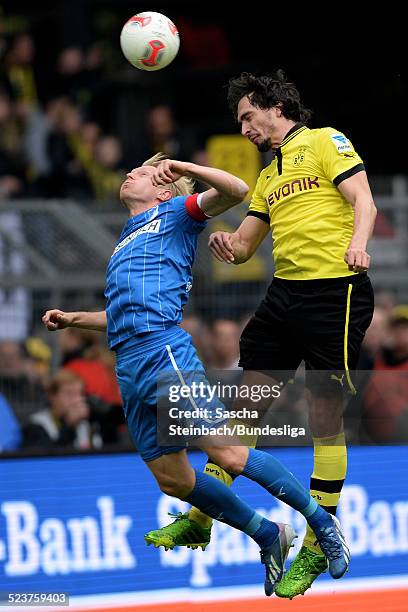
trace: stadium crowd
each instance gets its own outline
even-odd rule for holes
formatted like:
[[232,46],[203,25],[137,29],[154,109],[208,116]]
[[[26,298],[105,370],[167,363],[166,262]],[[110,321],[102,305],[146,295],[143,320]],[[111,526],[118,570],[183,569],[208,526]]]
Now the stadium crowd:
[[[24,343],[4,339],[0,340],[0,450],[4,452],[36,448],[45,452],[53,452],[59,448],[96,449],[111,447],[127,448],[131,445],[122,413],[121,400],[115,378],[113,354],[108,351],[102,334],[69,328],[58,333],[59,363],[57,370],[51,368],[51,350],[42,337],[31,338]],[[380,295],[372,323],[365,337],[359,365],[359,388],[356,398],[351,398],[346,409],[346,429],[349,440],[355,443],[389,443],[406,441],[408,432],[408,305],[391,306],[390,294]],[[217,319],[209,323],[197,314],[187,314],[181,326],[190,333],[206,368],[212,371],[239,370],[239,337],[246,320]],[[272,423],[279,423],[279,414],[284,413],[291,426],[306,426],[307,400],[300,387],[292,388],[275,403],[266,418]]]
[[38,85],[34,68],[35,46],[33,38],[26,33],[14,38],[3,54],[0,75],[0,198],[44,197],[49,198],[72,198],[102,201],[115,199],[127,168],[131,167],[159,151],[185,160],[200,154],[194,151],[194,143],[177,128],[171,107],[165,104],[154,105],[147,113],[144,140],[133,144],[132,150],[124,151],[117,135],[107,131],[107,121],[95,107],[101,93],[98,88],[103,72],[102,57],[95,46],[85,52],[79,47],[68,47],[59,54],[50,83],[41,98],[38,91],[45,90]]
[[[61,49],[52,63],[52,73],[42,71],[36,60],[36,41],[27,30],[8,36],[0,30],[0,201],[27,198],[74,198],[82,202],[114,200],[127,170],[160,150],[172,157],[208,164],[200,133],[178,125],[173,108],[162,99],[150,106],[143,120],[143,137],[124,145],[114,129],[105,87],[107,72],[112,71],[101,48],[94,42],[85,47],[69,45]],[[27,448],[52,452],[59,448],[96,449],[113,445],[128,447],[130,443],[122,412],[121,401],[114,374],[113,356],[107,349],[102,335],[70,328],[58,333],[58,368],[46,336],[18,338],[3,324],[0,331],[0,451],[15,451]],[[393,295],[378,295],[374,318],[364,341],[359,367],[364,373],[357,398],[351,399],[346,412],[348,438],[353,442],[396,442],[408,439],[408,306],[394,304]],[[250,313],[243,318],[219,318],[209,321],[191,309],[182,324],[192,337],[206,368],[221,370],[238,369],[240,333]],[[185,23],[184,51],[189,57],[191,66],[200,66],[204,54],[194,57],[198,44],[189,44],[189,37],[202,37],[209,49],[205,56],[207,62],[223,64],[229,61],[228,45],[220,32],[208,25],[206,32],[193,31],[193,25]],[[294,398],[292,389],[292,398],[286,402],[298,422],[305,422],[306,409],[303,395]]]

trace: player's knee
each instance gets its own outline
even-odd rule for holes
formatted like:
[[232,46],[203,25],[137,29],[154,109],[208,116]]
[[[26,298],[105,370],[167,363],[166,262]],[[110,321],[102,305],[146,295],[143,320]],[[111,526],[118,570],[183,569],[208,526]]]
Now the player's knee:
[[176,477],[166,474],[157,477],[158,483],[161,491],[167,495],[181,499],[185,499],[185,498],[191,491],[193,487],[194,483],[190,482],[190,478],[184,479],[178,476]]
[[237,446],[235,447],[218,447],[211,449],[211,453],[209,456],[212,462],[219,466],[227,472],[236,475],[241,474],[245,466],[247,459],[247,449]]
[[315,401],[313,405],[310,407],[309,416],[309,424],[313,437],[322,437],[334,435],[341,432],[342,426],[343,406],[339,404],[337,405],[325,402],[326,401]]

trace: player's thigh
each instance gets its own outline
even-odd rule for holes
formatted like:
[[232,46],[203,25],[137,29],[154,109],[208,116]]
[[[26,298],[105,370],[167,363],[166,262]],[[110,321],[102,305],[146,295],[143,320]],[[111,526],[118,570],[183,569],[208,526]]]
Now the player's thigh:
[[245,371],[262,371],[272,373],[274,378],[279,379],[282,375],[278,372],[289,371],[295,371],[301,362],[301,356],[296,335],[292,333],[288,315],[290,304],[290,295],[285,284],[278,279],[274,279],[264,299],[244,329],[240,339],[240,360],[239,364]]
[[252,425],[258,425],[270,408],[274,400],[278,398],[285,381],[280,379],[288,377],[288,372],[245,370],[242,375],[236,397],[233,402],[232,409],[237,416],[235,417],[238,421]]
[[[351,378],[351,374],[356,368],[363,338],[372,318],[374,303],[372,287],[368,276],[353,277],[338,284],[328,284],[327,289],[316,296],[315,304],[309,303],[309,311],[305,313],[302,337],[307,373],[308,385],[316,394],[316,381],[320,385],[323,380],[331,381],[347,390],[355,391]],[[329,377],[323,374],[329,372]]]
[[[218,425],[228,421],[228,417],[224,415],[225,408],[224,399],[227,401],[235,399],[233,390],[237,385],[237,377],[234,376],[233,384],[228,384],[230,379],[225,380],[222,376],[217,378],[215,370],[213,378],[209,381],[203,365],[198,356],[190,335],[182,330],[184,335],[179,341],[168,345],[169,363],[172,367],[167,369],[164,378],[167,384],[163,386],[162,400],[165,406],[170,407],[170,416],[180,414],[180,424],[187,425]],[[183,420],[182,415],[187,413],[193,413],[193,416],[187,416]]]
[[129,431],[136,447],[144,461],[148,462],[164,455],[178,451],[182,448],[183,444],[173,444],[169,439],[164,446],[158,442],[157,393],[158,377],[162,367],[167,364],[168,356],[164,349],[160,347],[145,353],[136,352],[116,361],[116,374],[122,398],[124,412]]
[[161,489],[171,495],[183,496],[188,493],[193,489],[195,482],[195,473],[188,459],[186,451],[184,449],[177,452],[168,453],[150,461],[145,462],[153,474]]

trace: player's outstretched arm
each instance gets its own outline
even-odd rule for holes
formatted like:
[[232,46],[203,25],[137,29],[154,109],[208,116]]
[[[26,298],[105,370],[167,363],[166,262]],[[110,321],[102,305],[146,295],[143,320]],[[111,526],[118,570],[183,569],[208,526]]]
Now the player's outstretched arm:
[[42,319],[42,321],[49,331],[54,331],[70,327],[99,331],[106,331],[107,326],[106,313],[105,311],[93,312],[65,312],[58,309],[47,310]]
[[247,261],[253,254],[269,232],[269,225],[259,218],[252,216],[247,216],[236,231],[232,233],[219,231],[211,234],[208,245],[211,252],[219,261],[238,265]]
[[356,272],[360,272],[368,270],[370,263],[370,256],[367,252],[367,244],[372,234],[377,212],[371,192],[366,173],[362,171],[340,183],[337,187],[354,209],[354,227],[352,237],[344,258],[350,270]]
[[214,168],[202,166],[188,162],[180,162],[175,160],[165,159],[155,169],[155,174],[152,179],[155,185],[166,184],[176,181],[183,175],[208,184],[212,188],[202,193],[201,198],[200,207],[203,212],[210,217],[218,215],[244,200],[248,192],[249,188],[247,184],[239,178],[225,171]]

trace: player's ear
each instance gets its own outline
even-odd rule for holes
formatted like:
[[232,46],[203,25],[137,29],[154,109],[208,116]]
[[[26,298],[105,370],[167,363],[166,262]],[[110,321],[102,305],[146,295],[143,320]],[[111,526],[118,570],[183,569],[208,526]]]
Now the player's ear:
[[172,198],[172,193],[170,189],[163,188],[159,190],[157,194],[157,198],[162,202],[166,201]]
[[282,116],[282,106],[283,106],[281,102],[280,102],[276,104],[276,106],[272,107],[275,109],[277,118]]

